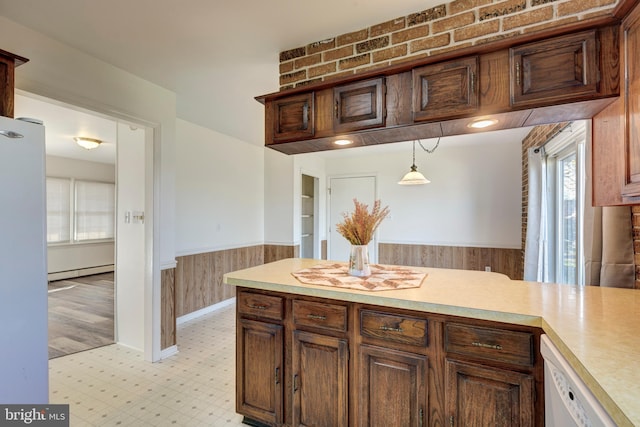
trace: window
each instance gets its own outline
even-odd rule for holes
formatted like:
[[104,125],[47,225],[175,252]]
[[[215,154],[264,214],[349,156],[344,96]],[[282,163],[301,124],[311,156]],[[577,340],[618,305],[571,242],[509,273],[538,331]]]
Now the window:
[[548,251],[549,278],[552,282],[568,284],[583,284],[582,224],[584,200],[583,191],[585,154],[584,153],[584,126],[579,123],[575,123],[563,131],[559,136],[545,145],[545,152],[547,156],[548,233],[547,237]]
[[113,239],[115,234],[115,184],[62,178],[55,178],[47,177],[47,239],[48,243],[74,243],[99,240]]
[[71,180],[64,178],[50,178],[48,177],[46,181],[47,224],[47,243],[64,243],[70,241],[71,219]]

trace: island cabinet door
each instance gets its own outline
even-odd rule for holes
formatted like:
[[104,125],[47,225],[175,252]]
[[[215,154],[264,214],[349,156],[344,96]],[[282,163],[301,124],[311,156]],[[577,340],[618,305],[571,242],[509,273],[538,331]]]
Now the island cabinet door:
[[348,426],[348,362],[349,356],[348,343],[346,339],[332,337],[301,331],[294,331],[292,356],[293,362],[292,374],[293,414],[292,426],[319,427],[325,427]]
[[427,357],[395,350],[367,345],[362,345],[360,349],[360,374],[359,419],[358,425],[362,427],[417,427],[429,425],[427,418]]
[[280,325],[245,319],[238,319],[237,334],[236,377],[236,411],[250,419],[273,425],[278,425],[282,422],[283,406],[282,375],[283,365],[283,327]]
[[469,364],[447,359],[445,372],[446,378],[445,405],[450,427],[477,426],[516,427],[528,427],[534,425],[534,381],[531,375],[473,364]]

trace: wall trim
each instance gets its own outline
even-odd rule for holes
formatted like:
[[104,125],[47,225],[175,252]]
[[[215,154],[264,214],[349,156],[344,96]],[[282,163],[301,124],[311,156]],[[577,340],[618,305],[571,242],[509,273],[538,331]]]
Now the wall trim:
[[195,248],[176,251],[176,257],[188,256],[192,255],[196,255],[204,253],[213,252],[251,247],[267,244],[263,242],[248,242],[250,243],[231,245],[220,245],[208,247]]
[[191,320],[198,318],[204,315],[212,313],[220,309],[227,307],[236,303],[236,296],[217,303],[193,312],[181,316],[176,319],[176,324],[180,325]]
[[453,243],[449,242],[443,242],[403,241],[385,240],[383,241],[379,241],[378,244],[386,244],[409,245],[441,246],[458,247],[485,248],[510,249],[521,250],[522,248],[520,244],[514,245],[501,244],[489,243],[473,243],[457,242]]
[[160,266],[160,270],[165,270],[175,268],[177,267],[177,260],[173,259],[175,260],[170,261],[166,261],[161,263]]
[[177,345],[172,346],[165,349],[161,350],[160,357],[161,360],[172,356],[178,353],[179,351]]

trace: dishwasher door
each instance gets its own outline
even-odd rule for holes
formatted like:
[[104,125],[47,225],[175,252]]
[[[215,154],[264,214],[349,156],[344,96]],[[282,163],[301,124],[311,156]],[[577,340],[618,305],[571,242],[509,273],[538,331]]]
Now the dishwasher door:
[[545,427],[617,427],[615,423],[554,345],[546,335],[541,335],[541,351],[544,361],[545,416]]

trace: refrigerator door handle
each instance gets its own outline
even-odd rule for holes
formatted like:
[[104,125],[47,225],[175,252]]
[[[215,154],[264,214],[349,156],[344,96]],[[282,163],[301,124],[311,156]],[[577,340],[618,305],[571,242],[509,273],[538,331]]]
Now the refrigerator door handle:
[[8,130],[0,130],[0,135],[13,139],[23,138],[23,135],[14,131]]

